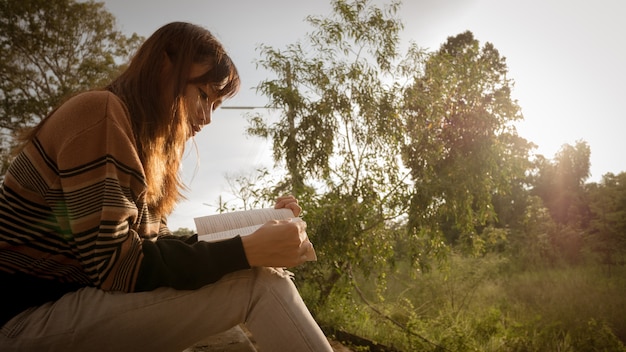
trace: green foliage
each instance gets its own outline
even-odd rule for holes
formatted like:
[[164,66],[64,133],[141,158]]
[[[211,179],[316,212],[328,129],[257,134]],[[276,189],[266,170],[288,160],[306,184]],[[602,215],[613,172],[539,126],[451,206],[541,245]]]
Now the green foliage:
[[[271,183],[272,176],[267,169],[262,168],[248,174],[241,173],[227,175],[227,180],[232,194],[235,196],[237,201],[241,204],[241,208],[245,210],[273,206],[278,196],[284,194],[276,191]],[[219,212],[239,209],[229,206],[229,202],[223,202],[220,200]]]
[[553,253],[550,239],[556,227],[548,211],[544,206],[542,201],[538,196],[528,197],[525,209],[521,212],[522,216],[515,226],[511,230],[508,247],[508,254],[516,264],[526,268],[535,268],[540,267],[549,262],[553,262],[555,258]]
[[180,228],[172,232],[172,233],[174,236],[178,236],[182,237],[194,235],[195,233],[195,231],[191,229],[185,228]]
[[422,70],[415,70],[412,74],[415,82],[405,91],[406,140],[402,153],[406,164],[410,169],[414,187],[409,215],[409,230],[418,237],[426,235],[435,243],[462,244],[469,250],[478,253],[483,252],[485,239],[481,237],[481,227],[497,221],[494,205],[494,196],[509,197],[512,192],[523,188],[525,181],[524,173],[527,169],[530,144],[518,136],[512,123],[521,118],[520,109],[510,96],[512,83],[506,76],[507,68],[504,60],[490,42],[481,47],[470,31],[447,39],[437,52],[427,56]]
[[555,156],[553,161],[539,155],[535,161],[535,169],[532,175],[532,194],[541,198],[542,202],[549,213],[555,228],[547,234],[550,245],[553,259],[566,260],[571,263],[580,262],[583,258],[585,236],[591,220],[591,215],[584,183],[589,176],[589,165],[590,149],[587,143],[579,140],[575,146],[564,144],[560,150]]
[[626,305],[625,297],[620,293],[626,287],[625,268],[619,268],[622,275],[619,279],[604,275],[596,266],[589,265],[576,267],[566,266],[514,273],[502,289],[507,298],[507,304],[503,306],[508,310],[511,321],[510,325],[512,336],[507,339],[513,351],[542,350],[587,351],[626,351],[623,343],[626,339],[626,327],[623,317],[623,309]]
[[589,236],[588,241],[590,249],[599,255],[600,262],[606,265],[609,269],[613,266],[626,261],[626,173],[623,172],[617,175],[610,173],[604,176],[600,184],[590,184],[586,187],[588,195],[589,205],[592,216],[589,226]]
[[589,176],[590,160],[590,146],[585,141],[578,141],[574,147],[566,143],[555,156],[553,162],[540,156],[536,162],[537,171],[535,176],[533,193],[542,198],[556,223],[562,226],[581,227],[585,223],[587,210],[584,198],[584,182]]
[[[411,278],[406,276],[406,270],[397,270],[389,274],[383,301],[368,293],[367,305],[354,290],[331,295],[328,305],[317,311],[317,318],[324,324],[331,324],[337,328],[361,336],[365,336],[378,343],[404,351],[572,351],[625,351],[626,326],[623,319],[623,309],[626,305],[626,298],[622,293],[626,286],[626,268],[621,266],[618,279],[604,275],[595,267],[561,267],[519,271],[501,256],[491,255],[481,258],[452,255],[448,271],[435,269]],[[363,292],[373,292],[377,282],[360,281]],[[407,268],[407,263],[400,263],[399,268]]]
[[328,18],[309,17],[308,20],[316,29],[305,44],[298,43],[290,45],[283,51],[265,46],[260,47],[262,58],[258,63],[278,76],[259,83],[258,90],[270,98],[272,107],[282,108],[285,112],[280,121],[270,126],[259,116],[253,117],[249,133],[273,139],[275,160],[284,162],[296,194],[306,178],[320,178],[331,187],[346,187],[352,193],[369,177],[377,187],[384,178],[393,177],[385,180],[394,185],[398,174],[386,170],[397,171],[393,139],[397,130],[396,92],[385,84],[384,76],[396,54],[399,24],[393,16],[398,6],[393,3],[385,13],[377,8],[368,6],[366,1],[360,0],[349,4],[344,1],[333,1],[334,17]]
[[273,140],[275,160],[284,162],[291,187],[284,189],[292,192],[306,204],[309,236],[316,246],[320,260],[315,269],[298,269],[299,274],[317,282],[321,290],[315,304],[322,304],[332,289],[351,270],[366,273],[386,263],[391,256],[393,240],[385,227],[406,210],[405,196],[408,187],[399,159],[400,121],[398,111],[398,85],[388,83],[393,60],[397,57],[398,32],[401,27],[395,16],[399,4],[393,3],[383,11],[363,0],[351,2],[332,1],[334,14],[327,18],[309,17],[308,20],[315,29],[304,44],[290,44],[284,52],[262,45],[260,65],[276,74],[276,78],[261,82],[258,89],[270,98],[272,107],[284,109],[284,114],[276,124],[269,125],[258,116],[251,119],[250,133]]
[[13,141],[13,136],[22,129],[35,124],[64,99],[75,92],[101,86],[117,73],[121,63],[125,62],[141,40],[137,35],[127,37],[115,29],[115,20],[112,14],[106,11],[103,4],[91,1],[79,2],[72,0],[0,0],[0,101],[0,133],[3,162],[7,163],[8,153]]

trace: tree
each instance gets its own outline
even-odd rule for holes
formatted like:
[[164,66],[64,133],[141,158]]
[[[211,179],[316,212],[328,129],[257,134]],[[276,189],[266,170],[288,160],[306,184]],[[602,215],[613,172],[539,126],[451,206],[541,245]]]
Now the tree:
[[590,241],[589,241],[591,249],[602,255],[602,263],[608,265],[609,269],[621,260],[622,264],[626,258],[626,173],[623,172],[617,175],[610,173],[603,176],[600,184],[592,183],[585,186],[588,194],[589,204],[592,215],[589,228]]
[[413,84],[405,93],[405,114],[407,132],[403,154],[406,164],[410,169],[414,186],[409,217],[410,233],[416,243],[420,243],[419,252],[414,254],[417,260],[446,249],[446,244],[462,242],[475,250],[480,250],[487,239],[479,237],[481,228],[498,220],[494,208],[494,196],[511,194],[513,187],[523,187],[530,143],[518,136],[512,123],[522,118],[519,106],[511,97],[512,81],[507,78],[507,67],[504,59],[491,43],[486,43],[482,48],[470,31],[449,38],[438,51],[427,57],[423,71],[415,71]]
[[104,4],[91,1],[79,2],[72,0],[0,0],[0,147],[3,161],[7,167],[8,156],[15,134],[24,128],[35,124],[66,97],[78,91],[101,86],[116,74],[143,38],[134,34],[128,38],[115,28],[115,17],[104,9]]
[[260,65],[276,74],[276,78],[262,81],[257,89],[270,98],[270,106],[285,111],[278,122],[270,125],[259,116],[252,117],[250,133],[272,139],[275,160],[284,164],[288,173],[287,188],[308,204],[305,217],[310,225],[307,230],[320,254],[319,271],[306,273],[299,271],[298,276],[309,275],[319,286],[319,301],[324,301],[339,280],[348,278],[352,270],[366,273],[374,266],[384,264],[391,254],[392,241],[387,237],[386,223],[405,211],[402,197],[408,185],[403,179],[399,156],[400,122],[398,108],[400,87],[394,81],[393,62],[397,57],[398,33],[402,26],[395,16],[399,3],[395,2],[382,9],[370,5],[367,0],[345,1],[336,0],[332,2],[333,14],[327,18],[311,17],[307,19],[315,29],[304,44],[296,43],[281,51],[262,45]]
[[590,174],[590,147],[585,141],[578,141],[575,146],[567,144],[563,145],[552,161],[540,156],[537,161],[537,173],[535,177],[533,192],[541,197],[550,211],[554,221],[563,226],[568,225],[572,227],[581,228],[585,219],[586,208],[584,198],[584,185]]
[[590,223],[590,214],[587,197],[585,190],[585,181],[590,175],[590,147],[585,141],[578,141],[575,146],[567,144],[563,145],[552,161],[542,156],[537,156],[532,193],[540,197],[548,210],[556,226],[555,230],[550,239],[554,253],[570,262],[575,262],[581,259],[580,254],[583,244],[583,233]]

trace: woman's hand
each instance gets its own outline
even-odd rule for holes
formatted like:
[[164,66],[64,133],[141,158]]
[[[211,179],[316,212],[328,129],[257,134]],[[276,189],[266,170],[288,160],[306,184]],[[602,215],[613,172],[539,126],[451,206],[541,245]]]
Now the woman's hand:
[[[242,241],[248,262],[252,267],[260,266],[267,267],[293,267],[304,263],[305,261],[316,260],[315,252],[306,232],[306,223],[298,218],[286,220],[273,220],[266,223],[250,235],[242,237]],[[298,216],[302,210],[296,198],[292,196],[286,196],[278,198],[275,208],[287,208],[292,210],[295,216]]]
[[302,221],[282,220],[273,220],[266,223],[250,235],[242,237],[243,247],[250,266],[255,267],[259,266],[268,267],[294,267],[306,261],[306,254],[310,246],[306,234],[306,223]]
[[276,202],[275,206],[274,207],[275,209],[286,208],[291,209],[294,214],[295,217],[299,216],[302,210],[302,208],[298,205],[298,201],[294,196],[290,195],[287,196],[279,197]]

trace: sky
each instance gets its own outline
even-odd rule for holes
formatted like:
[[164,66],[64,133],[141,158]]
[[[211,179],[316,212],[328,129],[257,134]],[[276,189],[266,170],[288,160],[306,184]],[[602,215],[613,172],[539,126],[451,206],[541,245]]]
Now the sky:
[[[521,107],[524,120],[516,124],[520,136],[538,145],[534,152],[551,159],[564,144],[574,145],[579,139],[587,142],[591,149],[591,176],[587,182],[599,182],[606,173],[626,172],[626,111],[623,106],[626,99],[626,20],[626,0],[404,0],[398,15],[405,26],[400,35],[404,47],[410,41],[431,51],[437,50],[449,37],[470,30],[481,45],[490,41],[505,59],[509,70],[508,77],[514,81],[513,96]],[[281,49],[301,39],[312,29],[304,19],[308,16],[326,16],[331,14],[330,0],[169,0],[104,0],[106,9],[116,17],[118,28],[128,34],[135,33],[147,37],[162,25],[174,21],[186,21],[206,27],[222,42],[237,65],[243,81],[241,92],[234,98],[226,102],[224,106],[264,106],[267,100],[255,92],[254,87],[269,76],[254,63],[261,58],[258,48],[261,44]],[[193,217],[214,213],[220,196],[227,201],[235,198],[230,194],[226,175],[248,174],[260,167],[272,167],[270,142],[244,135],[247,124],[246,111],[218,109],[213,116],[213,122],[195,137],[194,145],[190,145],[183,167],[183,180],[189,187],[186,198],[169,218],[169,227],[173,230],[183,227],[194,229]],[[373,0],[376,5],[386,4],[384,0]]]

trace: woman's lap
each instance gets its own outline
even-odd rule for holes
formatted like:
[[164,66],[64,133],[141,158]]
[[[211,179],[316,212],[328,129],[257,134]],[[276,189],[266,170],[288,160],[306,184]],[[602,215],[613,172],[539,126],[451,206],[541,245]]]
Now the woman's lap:
[[74,350],[87,351],[181,351],[203,338],[225,330],[240,323],[246,323],[262,347],[267,346],[267,350],[292,346],[293,350],[325,350],[323,335],[310,315],[288,275],[280,269],[257,268],[231,273],[215,283],[194,291],[179,291],[168,288],[160,288],[151,292],[128,293],[111,293],[92,288],[86,288],[66,295],[57,301],[23,312],[3,326],[0,336],[0,345],[10,350],[36,350],[40,349],[66,351]]

